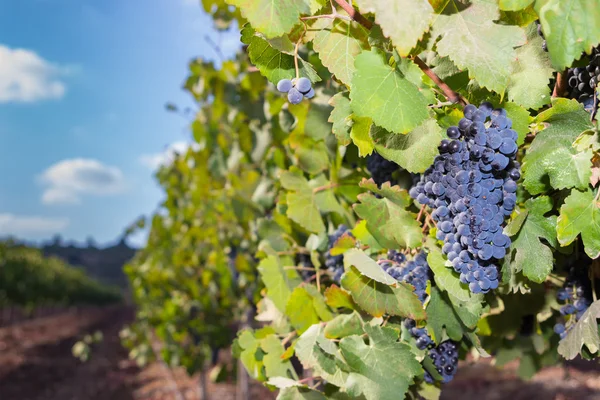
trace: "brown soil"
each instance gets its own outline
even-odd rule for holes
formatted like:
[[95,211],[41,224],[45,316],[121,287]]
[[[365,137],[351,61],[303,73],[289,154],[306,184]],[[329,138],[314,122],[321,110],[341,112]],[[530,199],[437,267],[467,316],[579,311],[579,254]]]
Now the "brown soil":
[[[73,311],[21,323],[0,329],[0,400],[179,400],[198,399],[198,377],[188,377],[182,369],[168,370],[162,363],[154,363],[141,370],[127,357],[127,351],[121,347],[118,334],[121,328],[133,319],[133,310],[122,307]],[[542,370],[530,381],[524,382],[517,378],[515,372],[517,365],[511,364],[502,370],[497,369],[484,360],[473,363],[462,363],[454,381],[444,387],[442,399],[479,400],[600,400],[600,376],[598,364],[581,361]],[[104,338],[102,342],[93,346],[92,357],[88,362],[82,363],[71,355],[71,347],[87,333],[92,333],[97,330],[103,331]],[[208,382],[209,398],[219,400],[236,400],[236,386],[233,382],[216,384]],[[273,400],[275,395],[257,383],[252,383],[250,399]]]

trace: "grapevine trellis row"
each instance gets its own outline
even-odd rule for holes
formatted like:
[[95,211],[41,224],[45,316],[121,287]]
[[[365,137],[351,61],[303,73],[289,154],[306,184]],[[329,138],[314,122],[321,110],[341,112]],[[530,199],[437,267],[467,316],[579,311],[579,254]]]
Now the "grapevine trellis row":
[[240,27],[243,50],[218,66],[200,59],[192,60],[184,87],[199,105],[190,129],[196,144],[156,173],[167,199],[153,217],[148,244],[127,268],[138,307],[137,321],[123,334],[135,357],[144,361],[151,357],[148,332],[154,332],[164,345],[161,355],[170,365],[184,365],[192,373],[203,369],[213,350],[230,346],[251,377],[278,391],[278,399],[362,399],[437,398],[465,358],[495,357],[497,365],[518,359],[520,377],[531,378],[540,368],[580,356],[592,360],[599,352],[597,284],[600,250],[600,143],[596,121],[600,67],[600,1],[581,0],[356,0],[352,3],[342,0],[205,0],[201,2],[219,30]]

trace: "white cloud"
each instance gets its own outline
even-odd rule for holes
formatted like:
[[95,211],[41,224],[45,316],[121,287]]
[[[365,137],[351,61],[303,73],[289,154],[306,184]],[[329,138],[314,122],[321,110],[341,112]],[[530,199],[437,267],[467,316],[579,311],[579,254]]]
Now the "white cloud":
[[171,163],[174,159],[176,154],[182,154],[186,152],[189,147],[198,148],[198,144],[191,144],[183,141],[179,141],[171,144],[161,153],[148,154],[140,156],[140,162],[144,165],[151,169],[155,169],[162,165],[167,165]]
[[44,235],[61,232],[68,226],[69,222],[68,218],[52,218],[36,216],[21,216],[8,213],[0,213],[0,235],[26,236],[37,235]]
[[42,182],[48,186],[41,197],[44,204],[78,204],[81,200],[81,195],[113,195],[122,192],[125,186],[124,178],[122,172],[116,167],[107,166],[96,160],[79,158],[63,160],[51,166],[44,171],[40,177]]
[[17,102],[33,102],[39,100],[60,98],[66,93],[66,86],[59,78],[70,71],[66,68],[57,66],[47,61],[31,50],[23,49],[12,49],[0,44],[0,103]]

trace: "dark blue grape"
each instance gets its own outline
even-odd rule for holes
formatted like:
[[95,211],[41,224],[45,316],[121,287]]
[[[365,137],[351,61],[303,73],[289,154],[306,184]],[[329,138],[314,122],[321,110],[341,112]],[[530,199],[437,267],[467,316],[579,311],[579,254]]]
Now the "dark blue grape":
[[312,84],[310,80],[306,77],[302,77],[297,80],[297,81],[295,85],[296,89],[303,94],[307,94],[311,89],[312,88]]
[[291,80],[289,79],[281,79],[277,84],[277,90],[284,93],[288,93],[293,86],[293,84]]
[[302,101],[303,97],[302,93],[301,93],[295,88],[291,88],[288,92],[288,101],[292,104],[298,104]]

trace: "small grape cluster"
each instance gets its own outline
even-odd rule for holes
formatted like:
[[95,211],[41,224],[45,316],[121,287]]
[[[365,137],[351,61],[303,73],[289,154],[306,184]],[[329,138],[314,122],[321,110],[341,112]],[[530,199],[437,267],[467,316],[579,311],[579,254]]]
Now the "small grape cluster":
[[390,182],[392,186],[397,183],[393,177],[393,173],[399,169],[399,165],[394,162],[386,159],[376,152],[373,152],[367,159],[367,164],[366,162],[367,169],[370,173],[375,183],[380,187],[384,182]]
[[343,224],[339,225],[335,232],[331,235],[329,237],[328,251],[325,255],[326,260],[325,265],[333,277],[333,281],[339,284],[342,276],[344,272],[343,255],[331,255],[331,250],[335,244],[343,235],[347,234],[353,238],[352,232]]
[[[418,253],[413,260],[407,260],[404,254],[395,250],[390,250],[387,255],[387,259],[378,262],[382,269],[399,282],[405,282],[411,285],[415,288],[415,292],[420,301],[424,304],[428,296],[426,291],[427,283],[431,277],[431,271],[427,261],[426,254],[423,252]],[[427,332],[425,328],[418,328],[415,321],[411,319],[404,319],[404,326],[416,340],[417,347],[422,350],[433,345],[433,341]]]
[[445,241],[442,250],[460,276],[461,283],[468,285],[472,293],[485,293],[498,287],[498,271],[495,261],[503,258],[511,244],[511,239],[502,232],[502,225],[515,208],[516,202],[517,181],[520,177],[520,165],[515,159],[517,151],[517,132],[511,129],[512,123],[504,109],[494,109],[490,103],[484,101],[479,108],[468,104],[464,109],[464,116],[457,125],[447,129],[447,135],[452,140],[443,140],[439,147],[440,154],[435,158],[433,165],[426,170],[418,184],[411,188],[410,195],[420,203],[433,208],[432,219],[437,222],[436,239]]
[[297,266],[302,268],[306,268],[308,269],[303,269],[297,270],[304,281],[312,280],[312,277],[316,275],[316,271],[312,262],[310,254],[302,253],[297,253],[295,257],[295,261]]
[[597,86],[600,81],[600,49],[594,47],[589,64],[584,67],[569,68],[567,76],[570,92],[569,97],[575,99],[584,104],[584,108],[590,112],[594,107],[595,103],[594,99],[596,95],[596,90]]
[[315,94],[311,81],[307,77],[302,77],[297,79],[295,78],[291,80],[289,79],[281,79],[277,84],[277,90],[283,93],[287,93],[288,101],[292,104],[299,104],[303,98],[311,99]]
[[[566,317],[574,315],[576,323],[581,318],[592,302],[592,293],[591,284],[587,276],[588,267],[572,267],[563,287],[557,293],[557,300],[564,304],[560,310],[560,314]],[[572,325],[567,329],[564,323],[557,323],[554,327],[554,332],[564,339]]]
[[[458,348],[455,342],[448,340],[433,348],[429,352],[429,356],[433,361],[437,371],[442,377],[442,383],[447,383],[451,381],[456,373],[458,368]],[[428,371],[425,371],[424,380],[429,383],[433,383],[434,379]]]

